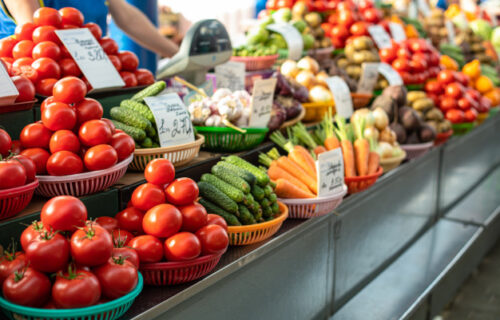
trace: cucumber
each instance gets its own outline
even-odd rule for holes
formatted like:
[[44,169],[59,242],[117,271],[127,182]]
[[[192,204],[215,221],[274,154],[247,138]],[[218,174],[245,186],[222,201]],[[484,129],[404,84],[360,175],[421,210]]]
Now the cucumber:
[[141,143],[141,147],[144,148],[152,148],[153,144],[152,140],[150,139],[152,138],[146,137]]
[[248,184],[253,185],[256,183],[256,178],[253,174],[246,170],[232,164],[228,162],[222,161],[221,161],[216,165],[226,168],[230,170],[232,170],[233,174],[234,174],[241,178],[245,180]]
[[152,147],[153,148],[160,148],[160,146],[157,142],[153,142]]
[[146,132],[149,137],[153,138],[157,136],[157,133],[154,125],[150,122],[149,122],[147,127],[146,128]]
[[136,93],[136,94],[130,99],[138,102],[142,102],[146,97],[155,96],[157,95],[166,88],[166,83],[163,81],[159,81],[151,85]]
[[254,205],[252,209],[251,207],[250,210],[254,217],[256,221],[259,221],[262,217],[262,208],[255,200],[253,204]]
[[139,142],[143,141],[146,137],[146,135],[145,131],[135,127],[128,125],[116,120],[111,120],[117,129],[119,129],[123,131],[134,139],[134,141]]
[[266,185],[264,188],[265,196],[268,197],[273,193],[273,189],[270,185]]
[[260,201],[260,205],[261,205],[263,209],[269,208],[271,205],[270,201],[266,198],[265,198]]
[[117,120],[131,126],[144,130],[152,126],[150,121],[145,118],[137,112],[126,108],[117,107],[113,107],[110,111],[110,115],[112,119]]
[[251,188],[247,181],[246,181],[240,177],[232,170],[218,164],[212,168],[212,174],[227,183],[237,188],[246,194],[251,193]]
[[277,196],[274,192],[270,194],[268,198],[271,203],[275,203],[277,200]]
[[266,220],[271,220],[273,217],[273,213],[271,207],[269,207],[261,209],[263,210],[263,218]]
[[242,191],[225,182],[214,175],[212,174],[206,173],[208,174],[203,174],[201,177],[201,181],[203,181],[212,184],[234,201],[238,203],[242,202],[244,199],[244,195]]
[[238,216],[239,212],[238,211],[238,207],[237,203],[230,198],[225,194],[217,188],[211,184],[203,181],[200,181],[198,184],[200,195],[210,201],[227,211]]
[[154,116],[152,112],[147,105],[144,104],[133,100],[127,99],[122,101],[121,100],[120,107],[125,108],[127,108],[135,111],[139,113],[144,117],[150,121],[151,123],[155,123],[155,119]]
[[226,221],[228,225],[233,226],[241,226],[241,224],[237,217],[221,208],[209,201],[204,199],[200,199],[199,202],[202,206],[204,206],[207,211],[207,212],[219,215],[220,216]]
[[240,218],[241,222],[245,225],[254,224],[256,223],[256,221],[254,217],[246,207],[242,205],[239,206]]
[[277,202],[273,202],[271,206],[271,208],[273,215],[274,216],[278,215],[280,213],[280,209],[278,204]]
[[254,185],[252,188],[252,195],[254,196],[255,200],[260,201],[265,198],[265,193],[263,189],[257,185]]
[[232,155],[227,157],[223,157],[224,160],[248,171],[253,174],[256,178],[257,180],[257,184],[264,186],[268,184],[270,180],[268,175],[267,174],[267,173],[255,166],[241,158],[237,156]]

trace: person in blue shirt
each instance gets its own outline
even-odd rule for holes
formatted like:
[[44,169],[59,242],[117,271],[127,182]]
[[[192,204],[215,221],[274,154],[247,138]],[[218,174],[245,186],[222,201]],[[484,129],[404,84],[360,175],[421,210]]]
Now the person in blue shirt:
[[178,46],[172,41],[160,35],[156,28],[140,10],[129,4],[124,0],[0,0],[0,39],[14,34],[14,30],[17,24],[22,24],[28,22],[32,22],[33,13],[39,8],[43,6],[59,9],[66,7],[73,7],[81,11],[85,18],[85,23],[90,22],[98,23],[105,35],[107,30],[107,17],[108,13],[111,15],[116,25],[140,45],[163,56],[170,57],[174,55],[178,50]]

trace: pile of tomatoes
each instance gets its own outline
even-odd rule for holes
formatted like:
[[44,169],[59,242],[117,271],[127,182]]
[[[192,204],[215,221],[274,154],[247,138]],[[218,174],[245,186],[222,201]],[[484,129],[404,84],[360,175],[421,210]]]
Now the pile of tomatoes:
[[108,58],[119,72],[127,87],[131,87],[139,85],[148,85],[154,83],[154,77],[148,69],[138,69],[139,62],[137,56],[129,51],[120,51],[116,42],[108,37],[102,37],[102,31],[98,25],[92,22],[84,24],[84,16],[79,10],[69,7],[63,8],[58,11],[48,7],[43,7],[35,11],[33,18],[33,23],[29,22],[16,27],[14,36],[0,40],[0,58],[11,75],[22,75],[32,81],[38,94],[46,96],[51,95],[52,88],[59,78],[69,76],[82,77],[90,91],[90,85],[66,48],[61,42],[55,32],[59,29],[88,28],[101,45]]
[[87,87],[81,79],[74,77],[65,77],[54,84],[51,96],[44,100],[41,106],[41,121],[27,125],[22,130],[20,136],[20,146],[16,146],[17,152],[33,160],[36,166],[36,174],[41,175],[47,174],[57,176],[76,174],[86,171],[93,171],[106,169],[129,157],[135,149],[135,144],[133,139],[125,133],[115,129],[111,121],[102,118],[103,110],[99,102],[90,98],[85,98]]
[[484,113],[488,112],[491,106],[491,102],[489,98],[484,97],[475,89],[468,85],[470,82],[468,76],[461,72],[450,70],[442,70],[437,74],[437,79],[428,81],[425,86],[425,90],[428,95],[442,111],[447,119],[453,123],[464,123],[462,122],[472,123],[477,119],[478,113]]
[[12,141],[10,135],[4,130],[0,128],[0,155],[2,159],[0,162],[0,190],[9,189],[29,184],[35,180],[36,169],[35,164],[31,159],[23,155],[11,154],[12,146]]

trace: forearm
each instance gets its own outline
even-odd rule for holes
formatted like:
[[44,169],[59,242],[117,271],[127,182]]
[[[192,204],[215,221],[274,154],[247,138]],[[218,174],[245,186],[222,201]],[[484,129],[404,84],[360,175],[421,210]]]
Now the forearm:
[[28,22],[33,22],[33,14],[40,6],[38,1],[34,0],[4,0],[5,5],[11,14],[17,24],[22,24]]

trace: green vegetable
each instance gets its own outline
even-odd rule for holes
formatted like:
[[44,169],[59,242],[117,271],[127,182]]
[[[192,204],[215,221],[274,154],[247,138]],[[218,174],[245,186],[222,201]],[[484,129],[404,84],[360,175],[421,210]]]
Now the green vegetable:
[[240,177],[238,177],[236,173],[232,170],[228,168],[221,166],[218,164],[212,168],[212,174],[213,174],[220,179],[247,194],[251,191],[251,187],[245,180]]
[[127,99],[125,100],[124,100],[120,103],[120,107],[127,108],[135,111],[139,113],[144,117],[148,119],[151,123],[155,123],[155,119],[153,114],[152,112],[147,105],[144,104],[133,100]]
[[221,208],[209,201],[204,199],[200,199],[199,202],[202,206],[204,206],[207,211],[207,212],[219,215],[220,216],[226,221],[228,225],[233,226],[241,226],[241,224],[237,217]]
[[201,177],[201,181],[203,181],[211,184],[216,187],[234,201],[238,203],[242,202],[245,198],[244,197],[244,193],[240,190],[222,180],[216,176],[212,174],[206,173],[208,174],[203,174]]
[[200,195],[205,198],[211,201],[225,210],[238,216],[238,204],[234,201],[224,193],[217,188],[211,184],[203,181],[199,181],[198,184]]
[[146,134],[145,131],[140,129],[115,120],[112,120],[113,124],[115,125],[116,129],[119,129],[123,131],[130,136],[137,142],[141,142],[142,141],[146,138]]
[[141,147],[146,148],[152,148],[153,144],[152,140],[150,139],[152,138],[146,137],[141,143]]
[[244,225],[255,224],[256,222],[254,217],[246,207],[242,205],[239,205],[240,219],[241,221]]
[[262,217],[263,211],[262,213],[262,208],[258,202],[254,201],[253,206],[254,204],[253,208],[249,208],[253,215],[256,221],[259,221]]
[[219,161],[217,165],[228,169],[231,170],[231,174],[234,174],[243,179],[249,184],[252,185],[256,183],[256,178],[253,174],[248,171],[228,162],[223,161]]
[[152,138],[157,137],[157,133],[155,128],[154,127],[150,122],[146,128],[146,132],[148,136]]
[[265,172],[261,170],[257,167],[246,161],[237,156],[232,155],[227,157],[223,157],[224,160],[248,171],[253,174],[256,178],[259,185],[264,186],[268,184],[270,180],[266,172]]
[[267,206],[269,207],[264,208],[263,206],[263,215],[264,219],[269,220],[271,220],[273,217],[273,213],[271,207]]
[[265,209],[271,206],[271,205],[270,201],[266,198],[265,198],[260,201],[260,205],[261,205],[263,209]]
[[153,142],[152,147],[153,148],[160,148],[160,146],[157,142]]
[[268,198],[271,203],[275,203],[277,200],[277,196],[274,192],[270,194]]
[[252,194],[257,201],[261,201],[265,197],[265,193],[263,189],[257,185],[254,185],[252,188]]
[[145,118],[137,112],[126,108],[117,107],[113,107],[110,111],[110,115],[112,119],[117,120],[131,126],[144,130],[152,126],[150,121]]
[[264,189],[265,195],[267,197],[268,197],[273,193],[273,189],[270,185],[266,185]]
[[271,208],[273,216],[275,216],[279,214],[280,213],[280,209],[278,204],[277,202],[273,202],[271,206]]
[[155,96],[157,95],[166,88],[166,83],[163,81],[159,81],[145,88],[134,95],[134,96],[130,99],[138,102],[142,102],[146,97]]

